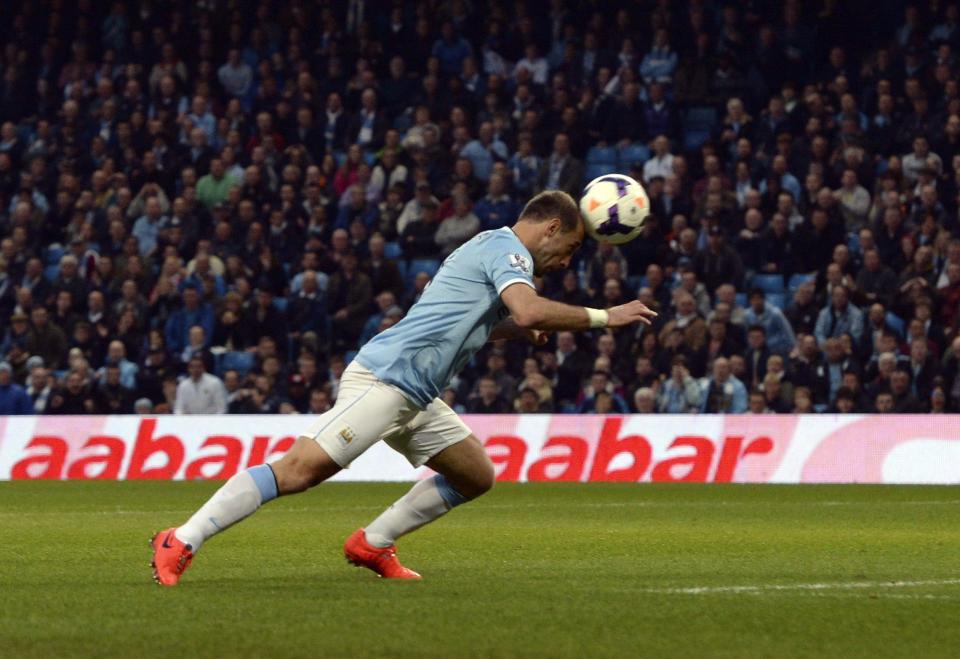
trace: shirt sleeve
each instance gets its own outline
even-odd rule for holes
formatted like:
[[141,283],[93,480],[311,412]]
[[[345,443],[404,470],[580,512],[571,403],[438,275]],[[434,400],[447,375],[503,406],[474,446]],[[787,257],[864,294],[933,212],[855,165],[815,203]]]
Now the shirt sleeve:
[[495,288],[499,296],[508,287],[515,283],[523,283],[535,289],[533,278],[533,263],[527,252],[515,241],[504,235],[497,235],[489,240],[482,250],[482,262],[483,270],[488,280]]

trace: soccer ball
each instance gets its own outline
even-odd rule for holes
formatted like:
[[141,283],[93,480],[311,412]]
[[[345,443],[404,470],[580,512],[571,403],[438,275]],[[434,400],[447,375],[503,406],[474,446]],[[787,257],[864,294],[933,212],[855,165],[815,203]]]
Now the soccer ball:
[[638,236],[642,230],[650,211],[649,199],[642,185],[628,176],[617,174],[607,174],[594,179],[584,189],[580,202],[580,210],[584,219],[586,232],[597,241],[615,244],[621,244],[631,240]]

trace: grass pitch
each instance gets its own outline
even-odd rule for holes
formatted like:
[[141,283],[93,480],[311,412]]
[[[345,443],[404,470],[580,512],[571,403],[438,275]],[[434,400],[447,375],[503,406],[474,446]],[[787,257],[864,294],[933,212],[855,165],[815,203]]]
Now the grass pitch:
[[148,535],[165,526],[180,523],[218,486],[214,483],[0,483],[0,657],[120,656],[125,657],[390,657],[797,656],[957,656],[960,651],[960,561],[960,495],[955,488],[838,486],[499,485],[494,492],[400,542],[400,557],[426,577],[421,583],[388,582],[346,564],[340,552],[343,539],[407,489],[401,484],[327,484],[307,494],[271,503],[250,520],[207,543],[177,589],[161,589],[150,580]]

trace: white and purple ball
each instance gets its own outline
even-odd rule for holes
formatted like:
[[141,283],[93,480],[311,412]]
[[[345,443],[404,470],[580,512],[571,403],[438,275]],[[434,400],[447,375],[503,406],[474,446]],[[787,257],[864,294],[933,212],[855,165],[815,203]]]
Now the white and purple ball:
[[636,238],[642,230],[650,211],[650,203],[646,192],[642,185],[628,176],[617,174],[608,174],[596,178],[586,185],[579,203],[581,213],[584,219],[586,232],[597,241],[615,244],[622,244]]

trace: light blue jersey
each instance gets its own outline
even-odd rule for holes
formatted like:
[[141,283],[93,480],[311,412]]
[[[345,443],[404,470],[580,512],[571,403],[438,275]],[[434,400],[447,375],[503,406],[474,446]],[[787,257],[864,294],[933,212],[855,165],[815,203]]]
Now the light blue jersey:
[[508,226],[497,230],[482,232],[449,255],[419,300],[399,323],[374,337],[358,353],[356,360],[380,379],[397,387],[420,407],[426,407],[487,341],[492,329],[509,314],[499,295],[506,287],[519,282],[533,287],[533,260],[529,252]]

